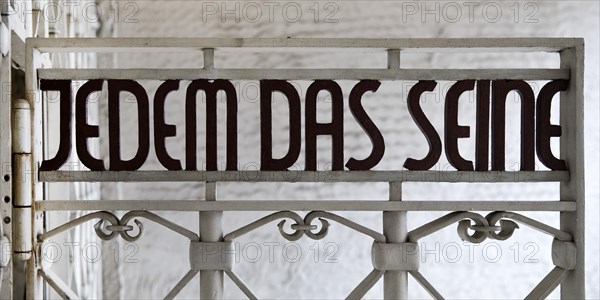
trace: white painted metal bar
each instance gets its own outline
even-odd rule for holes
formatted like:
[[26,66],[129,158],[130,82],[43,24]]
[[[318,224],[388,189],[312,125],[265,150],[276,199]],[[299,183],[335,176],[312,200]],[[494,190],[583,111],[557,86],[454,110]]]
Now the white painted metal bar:
[[187,181],[196,182],[208,181],[215,182],[387,182],[391,181],[406,182],[477,182],[481,183],[490,182],[556,182],[569,180],[569,171],[497,171],[483,172],[461,171],[331,171],[185,171],[138,171],[130,172],[108,171],[45,171],[39,173],[39,181],[44,182],[183,182]]
[[524,299],[528,300],[541,299],[546,299],[567,276],[568,271],[559,267],[555,267]]
[[576,205],[575,201],[519,201],[515,200],[493,201],[438,201],[434,200],[391,202],[393,201],[359,200],[279,200],[228,200],[212,202],[193,200],[130,200],[90,200],[86,201],[70,200],[48,200],[35,202],[35,209],[39,211],[103,210],[127,211],[132,210],[167,211],[282,211],[286,210],[299,211],[311,211],[315,210],[330,211],[452,211],[456,210],[467,211],[575,211]]
[[269,79],[292,80],[312,80],[325,79],[348,80],[408,80],[412,81],[423,80],[446,80],[450,81],[467,80],[544,80],[569,79],[570,69],[564,69],[147,69],[141,68],[139,69],[38,69],[38,76],[42,79],[66,79],[77,80],[110,79],[163,80],[225,79],[230,80],[258,80]]
[[79,299],[79,296],[51,269],[44,270],[40,269],[39,274],[57,293],[61,298],[66,299]]
[[[200,241],[205,242],[218,242],[223,241],[222,216],[223,211],[215,211],[209,212],[199,211],[199,231]],[[222,270],[202,270],[200,273],[200,299],[223,299],[224,279],[224,274]],[[217,186],[216,182],[206,182],[205,189],[205,202],[216,202],[217,198]]]
[[433,286],[420,272],[416,271],[409,271],[409,272],[418,283],[435,299],[440,300],[444,299],[444,298]]
[[398,49],[389,49],[387,52],[387,69],[394,70],[400,69],[400,50]]
[[430,235],[438,231],[447,227],[455,224],[463,219],[480,220],[486,221],[484,217],[474,212],[468,211],[454,211],[420,226],[410,231],[407,238],[409,242],[416,242],[420,239]]
[[494,51],[505,52],[509,51],[542,52],[557,52],[567,48],[573,47],[582,41],[578,38],[440,38],[436,39],[420,38],[395,38],[391,39],[369,38],[296,38],[292,39],[282,38],[62,38],[46,39],[28,38],[27,43],[43,52],[112,52],[127,51],[131,52],[150,51],[181,51],[200,50],[204,48],[352,48],[384,51],[388,49],[399,49],[403,51],[411,51],[429,52],[450,49],[454,52],[487,52]]
[[230,271],[225,271],[225,272],[230,278],[250,300],[254,300],[258,299],[250,289],[234,272]]
[[[520,224],[522,224],[534,229],[545,234],[552,236],[556,239],[563,241],[569,242],[573,240],[573,235],[572,233],[557,229],[551,226],[545,224],[529,217],[512,212],[506,211],[500,212],[494,212],[489,219],[490,225],[495,224],[497,220],[508,219],[516,221]],[[563,201],[557,201],[560,202],[565,202]],[[571,202],[575,204],[577,203]]]
[[[26,95],[31,111],[31,119],[32,165],[35,169],[32,171],[37,172],[37,164],[35,163],[43,160],[43,129],[42,107],[41,94],[38,89],[38,80],[36,70],[43,67],[43,54],[38,50],[26,44],[25,67],[25,85]],[[44,281],[38,271],[38,259],[35,255],[27,261],[25,276],[26,288],[26,298],[39,299],[43,297]],[[43,216],[34,209],[32,213],[31,231],[32,237],[42,233],[43,227]],[[32,199],[44,199],[43,185],[35,181],[32,184]]]
[[[14,51],[15,47],[8,37],[14,36],[19,27],[12,28],[11,21],[18,16],[12,14],[7,16],[3,14],[3,23],[0,23],[0,87],[10,87],[12,81],[11,74],[13,65],[18,56],[23,56],[22,51]],[[0,135],[2,138],[2,143],[0,143],[0,161],[9,163],[12,159],[11,142],[12,105],[10,95],[4,93],[0,106]],[[0,203],[0,215],[5,219],[14,221],[12,213],[13,191],[12,187],[13,177],[12,171],[9,167],[8,170],[1,170],[0,179],[0,198],[4,199]],[[12,260],[10,255],[0,258],[0,261],[6,262],[8,266],[0,267],[0,298],[13,298],[13,273]],[[0,241],[7,241],[10,243],[0,243],[3,247],[14,241],[12,238],[13,234],[12,223],[7,223],[2,220],[0,224],[0,230],[3,236],[0,236]],[[3,254],[10,251],[9,246],[0,250]],[[9,7],[2,7],[3,10]],[[4,176],[8,176],[6,181]]]
[[198,271],[193,270],[189,270],[165,297],[164,299],[174,299],[181,290],[193,279],[198,272]]
[[338,223],[354,230],[358,232],[371,237],[375,242],[385,243],[386,239],[385,235],[380,233],[365,226],[359,224],[346,218],[330,212],[320,211],[313,211],[305,216],[305,221],[310,224],[312,220],[317,219],[324,219],[334,221]]
[[[131,220],[137,218],[144,218],[148,220],[152,221],[173,231],[187,238],[191,241],[198,241],[199,237],[196,233],[190,230],[158,215],[147,211],[130,211],[121,217],[120,224],[127,224]],[[135,241],[137,238],[132,239],[128,241],[132,242]],[[124,235],[128,236],[127,231]],[[142,230],[140,227],[140,231]],[[140,235],[138,234],[136,237]]]
[[345,298],[349,300],[360,299],[379,281],[379,279],[383,276],[385,272],[379,270],[373,269],[359,284],[359,285]]
[[76,227],[86,222],[99,219],[101,220],[110,221],[111,224],[118,224],[118,220],[116,216],[109,212],[103,211],[97,211],[75,219],[61,225],[53,229],[39,235],[36,239],[37,242],[42,242],[56,235]]
[[[383,211],[383,232],[386,238],[386,243],[402,243],[407,241],[407,235],[408,231],[407,226],[407,211]],[[408,273],[405,271],[386,271],[384,275],[384,299],[408,299]],[[402,183],[398,182],[389,182],[389,201],[396,202],[402,201]],[[398,255],[402,255],[400,252]]]
[[[204,49],[203,50],[203,59],[204,69],[207,70],[213,70],[214,68],[214,49],[210,48],[206,48]],[[132,78],[134,77],[129,77]]]
[[560,216],[560,230],[572,233],[576,247],[576,269],[568,272],[561,286],[561,299],[585,299],[585,183],[584,119],[584,49],[583,38],[574,47],[560,52],[561,68],[571,68],[571,77],[567,91],[560,93],[560,122],[562,129],[562,135],[560,139],[560,157],[565,160],[566,164],[572,175],[569,181],[562,182],[560,186],[560,199],[566,201],[576,201],[578,209],[574,212],[563,212]]
[[300,216],[293,212],[289,211],[278,211],[254,221],[248,224],[230,232],[224,236],[224,240],[231,241],[259,228],[267,224],[276,220],[287,218],[293,220],[297,223],[301,224],[303,220]]

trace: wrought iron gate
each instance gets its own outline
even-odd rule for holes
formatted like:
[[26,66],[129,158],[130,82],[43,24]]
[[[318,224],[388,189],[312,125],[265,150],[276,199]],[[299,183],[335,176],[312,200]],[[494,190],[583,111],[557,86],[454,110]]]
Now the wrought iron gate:
[[[171,290],[165,298],[174,298],[198,273],[200,278],[200,298],[222,299],[224,275],[228,277],[251,299],[258,298],[235,272],[232,243],[236,238],[277,220],[280,235],[291,241],[303,238],[320,239],[327,235],[329,226],[346,226],[373,239],[372,254],[373,270],[347,297],[360,298],[383,277],[385,299],[407,299],[408,275],[414,277],[436,300],[443,297],[419,271],[418,240],[446,227],[457,224],[459,238],[477,244],[487,239],[506,240],[519,225],[530,226],[553,238],[551,253],[555,268],[526,296],[531,299],[544,298],[560,285],[562,298],[584,298],[584,184],[583,107],[583,41],[579,39],[264,39],[68,39],[28,39],[26,51],[26,81],[29,99],[13,104],[13,179],[14,206],[13,211],[13,244],[14,260],[27,261],[27,298],[43,297],[42,287],[47,284],[65,299],[79,297],[41,259],[41,245],[56,235],[94,219],[96,235],[105,240],[116,238],[133,241],[139,238],[143,230],[142,220],[155,222],[189,239],[190,270]],[[44,134],[44,99],[38,87],[40,79],[88,80],[106,78],[114,79],[191,80],[197,78],[243,80],[277,79],[296,80],[314,79],[455,80],[473,79],[568,80],[568,89],[560,94],[560,120],[562,128],[560,155],[567,163],[568,171],[501,171],[479,172],[455,171],[231,171],[37,171],[38,165],[44,158],[45,139]],[[335,50],[379,49],[388,53],[388,69],[220,69],[214,67],[214,53],[221,48],[317,48]],[[217,186],[221,182],[389,182],[389,201],[217,201]],[[560,201],[402,201],[402,182],[560,182]],[[154,182],[183,181],[206,182],[205,201],[152,201],[118,200],[85,201],[49,199],[44,191],[47,184],[55,182]],[[560,69],[400,69],[400,57],[406,51],[491,51],[560,52]],[[67,52],[158,51],[165,50],[204,51],[204,69],[54,69],[43,65],[46,53]],[[224,233],[221,226],[223,211],[256,211],[275,212],[231,232]],[[367,228],[331,211],[382,211],[383,231]],[[187,229],[153,213],[157,211],[198,211],[200,224],[197,231]],[[43,230],[44,214],[53,211],[95,211],[55,228]],[[446,215],[414,229],[407,228],[408,211],[448,211]],[[529,211],[554,211],[560,219],[560,228],[554,228],[522,214]],[[120,219],[108,210],[126,212]],[[291,232],[283,226],[288,220],[292,223]],[[472,211],[491,211],[486,217]],[[302,218],[296,211],[310,212]],[[140,229],[137,235],[130,234],[136,228]]]

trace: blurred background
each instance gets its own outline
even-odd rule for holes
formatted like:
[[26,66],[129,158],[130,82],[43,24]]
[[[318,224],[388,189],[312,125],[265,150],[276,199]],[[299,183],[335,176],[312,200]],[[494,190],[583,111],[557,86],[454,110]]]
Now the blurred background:
[[[416,38],[536,37],[585,37],[586,234],[586,290],[588,298],[599,298],[598,239],[599,191],[598,187],[599,97],[599,3],[595,1],[480,1],[460,2],[438,1],[337,1],[97,1],[96,35],[108,37],[223,37]],[[274,222],[238,240],[239,258],[235,271],[259,297],[289,299],[340,298],[346,296],[371,270],[371,239],[338,225],[332,225],[328,236],[319,242],[306,238],[290,243],[279,235]],[[553,267],[550,254],[551,238],[528,228],[518,229],[510,240],[502,241],[488,240],[478,245],[462,243],[453,225],[420,241],[422,256],[421,271],[446,298],[523,298]],[[101,273],[102,287],[89,295],[110,298],[159,298],[166,294],[188,270],[188,241],[151,222],[145,222],[144,237],[132,244],[119,239],[102,243]],[[427,152],[427,142],[406,110],[407,92],[414,82],[396,82],[386,81],[377,92],[366,96],[365,108],[384,134],[387,152],[376,170],[399,170],[407,157],[421,157]],[[219,200],[347,200],[388,199],[388,185],[381,183],[219,183],[218,191]],[[257,68],[382,68],[386,66],[386,53],[266,52],[216,53],[216,67]],[[404,183],[402,196],[407,200],[558,200],[558,183],[482,184]],[[402,54],[401,68],[512,68],[560,67],[558,54],[475,53],[451,54]],[[259,164],[258,82],[236,81],[239,101],[239,170],[256,170]],[[104,183],[98,187],[99,199],[198,200],[204,199],[204,183]],[[200,68],[203,64],[201,53],[123,53],[97,56],[98,67],[133,68],[137,67]],[[184,159],[184,93],[188,83],[182,82],[180,90],[169,95],[166,110],[166,122],[177,125],[178,136],[167,141],[167,150],[175,158]],[[519,159],[519,97],[511,92],[507,106],[507,170],[517,170]],[[372,148],[368,138],[354,121],[345,102],[345,157],[365,157]],[[121,107],[123,157],[133,156],[137,148],[137,123],[134,102],[124,101]],[[274,104],[273,144],[276,157],[287,150],[287,106],[282,98],[276,98]],[[422,107],[438,131],[443,128],[443,97],[452,83],[440,81],[435,91],[425,97]],[[267,214],[258,212],[224,213],[223,225],[225,234]],[[382,227],[381,212],[340,212],[342,216],[379,231]],[[475,106],[473,93],[466,93],[460,102],[458,123],[474,127]],[[165,212],[160,215],[192,230],[198,229],[198,213]],[[321,137],[318,142],[318,164],[321,171],[330,168],[331,139]],[[409,212],[409,230],[444,215],[438,212]],[[198,105],[198,154],[203,158],[205,129],[203,105]],[[329,120],[331,113],[328,97],[322,92],[318,107],[318,120]],[[527,213],[531,217],[557,227],[559,222],[557,213]],[[180,294],[180,298],[198,298],[199,280],[192,280]],[[460,141],[461,152],[467,159],[474,160],[474,138]],[[429,298],[428,294],[411,278],[409,282],[409,298]],[[219,165],[222,170],[225,159],[225,126],[219,126]],[[236,286],[226,278],[225,298],[245,298]],[[107,110],[106,101],[98,104],[98,123],[105,126]],[[144,169],[163,169],[152,150]],[[151,99],[161,82],[141,80]],[[383,298],[382,281],[367,294],[367,298]],[[218,107],[219,124],[225,124],[225,99],[220,99]],[[310,82],[293,81],[303,100]],[[346,99],[355,81],[338,81]],[[101,133],[98,151],[100,156],[108,154],[105,136]],[[434,170],[452,169],[443,155]],[[545,82],[530,82],[536,94]],[[559,123],[556,102],[553,109],[553,123]],[[302,153],[294,169],[304,169]],[[556,290],[550,298],[560,297]]]

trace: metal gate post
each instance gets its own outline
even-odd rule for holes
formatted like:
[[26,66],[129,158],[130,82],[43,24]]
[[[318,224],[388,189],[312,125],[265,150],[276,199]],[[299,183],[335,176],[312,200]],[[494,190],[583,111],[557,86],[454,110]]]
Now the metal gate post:
[[[223,241],[222,217],[223,213],[220,211],[216,212],[199,212],[199,222],[200,226],[199,231],[200,241],[205,242],[219,242]],[[223,271],[219,270],[202,270],[200,273],[200,299],[222,299],[223,297],[224,282]],[[216,182],[206,182],[205,189],[205,201],[216,201]]]
[[[402,243],[407,241],[407,211],[383,211],[383,232],[386,238],[386,243]],[[408,299],[408,271],[391,271],[387,270],[384,275],[384,299]],[[402,182],[389,182],[389,201],[401,201],[402,197]]]
[[569,272],[561,285],[561,299],[585,299],[585,253],[584,249],[585,223],[585,209],[584,205],[585,197],[584,178],[585,174],[584,155],[584,109],[583,105],[584,51],[584,45],[582,41],[575,47],[560,51],[561,68],[571,69],[569,86],[565,92],[561,92],[560,99],[560,122],[563,135],[560,140],[560,157],[567,162],[567,168],[570,172],[570,180],[560,182],[560,201],[576,201],[576,212],[560,212],[560,229],[572,234],[576,248],[576,263],[575,270]]
[[[7,93],[3,93],[0,97],[0,135],[2,139],[0,146],[0,160],[2,164],[0,187],[2,202],[0,202],[0,212],[1,216],[0,230],[2,234],[0,237],[0,255],[3,255],[0,259],[0,298],[14,298],[12,291],[14,286],[14,281],[12,280],[13,270],[11,257],[12,227],[13,218],[12,213],[12,170],[7,170],[5,164],[12,161],[11,138],[11,109],[11,94]],[[6,23],[0,23],[0,87],[4,88],[12,86],[13,82],[11,77],[13,60],[12,58],[11,39],[6,37],[11,37],[11,26]],[[9,7],[2,7],[1,10]]]
[[[31,45],[27,43],[25,57],[25,84],[27,100],[30,111],[30,127],[27,137],[30,141],[31,153],[31,168],[29,171],[31,193],[30,200],[39,200],[43,199],[43,189],[42,184],[37,184],[37,169],[33,162],[37,162],[43,160],[43,155],[42,148],[44,147],[42,133],[42,99],[41,95],[38,91],[37,80],[37,70],[43,66],[40,60],[41,53]],[[44,283],[38,272],[38,266],[41,258],[36,256],[36,244],[33,239],[42,231],[41,227],[43,219],[42,214],[36,212],[33,205],[30,211],[29,233],[32,237],[32,253],[31,258],[27,261],[26,274],[26,299],[40,299],[43,297]]]

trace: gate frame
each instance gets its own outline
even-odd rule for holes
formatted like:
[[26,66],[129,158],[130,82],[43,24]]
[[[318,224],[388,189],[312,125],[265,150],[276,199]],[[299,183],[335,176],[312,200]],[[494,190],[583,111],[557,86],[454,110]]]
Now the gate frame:
[[[199,242],[222,243],[224,237],[221,224],[223,211],[259,210],[264,211],[283,210],[310,211],[353,210],[360,211],[375,210],[383,212],[383,233],[388,243],[406,244],[421,230],[429,234],[450,220],[454,223],[457,216],[475,221],[471,228],[477,228],[480,217],[451,214],[408,232],[406,221],[407,211],[427,210],[432,211],[488,210],[497,211],[560,211],[560,231],[518,214],[503,216],[553,235],[559,246],[569,248],[568,236],[572,237],[573,250],[564,250],[564,256],[556,259],[575,259],[573,269],[553,270],[532,292],[531,297],[542,297],[561,284],[561,299],[585,297],[585,238],[584,137],[583,108],[584,50],[583,39],[575,38],[427,39],[282,39],[136,38],[49,39],[26,39],[26,85],[31,116],[31,132],[13,132],[13,144],[30,140],[32,147],[30,163],[34,170],[29,181],[13,181],[13,191],[23,188],[32,190],[29,210],[13,214],[14,220],[28,215],[32,219],[31,228],[13,225],[13,236],[31,244],[29,255],[27,273],[27,297],[41,298],[44,282],[49,283],[63,297],[77,296],[41,265],[40,240],[47,232],[42,231],[45,212],[60,210],[191,210],[198,211],[200,217]],[[44,158],[43,101],[37,85],[39,78],[53,79],[66,78],[73,79],[118,78],[137,79],[267,79],[271,78],[293,80],[326,78],[339,80],[350,79],[410,80],[509,79],[538,80],[569,79],[569,89],[560,95],[560,121],[562,128],[560,143],[560,157],[565,160],[569,171],[499,172],[423,171],[305,172],[215,171],[155,171],[113,172],[61,171],[39,172],[36,165]],[[214,66],[214,49],[247,48],[277,48],[366,49],[370,51],[388,51],[388,69],[219,69]],[[217,201],[216,184],[225,181],[298,182],[390,182],[389,201]],[[50,182],[73,182],[78,181],[106,182],[111,181],[206,181],[205,201],[147,201],[125,200],[105,201],[49,200],[45,193],[45,185]],[[560,181],[560,201],[402,201],[402,183],[406,181],[429,182],[523,182]],[[560,53],[560,69],[428,69],[400,69],[400,53],[415,51],[516,51],[533,52],[544,51]],[[199,50],[204,52],[204,69],[88,69],[44,69],[44,53],[65,52],[86,52]],[[384,280],[384,297],[388,299],[407,299],[407,274],[413,275],[435,298],[441,297],[419,272],[401,268],[381,271],[365,280],[374,284],[383,274]],[[201,298],[212,299],[222,298],[224,270],[202,269],[200,273]],[[309,235],[314,225],[297,223],[297,231]],[[332,215],[330,219],[347,226],[361,226],[348,220],[341,220]],[[22,171],[20,165],[13,162],[13,174]]]

